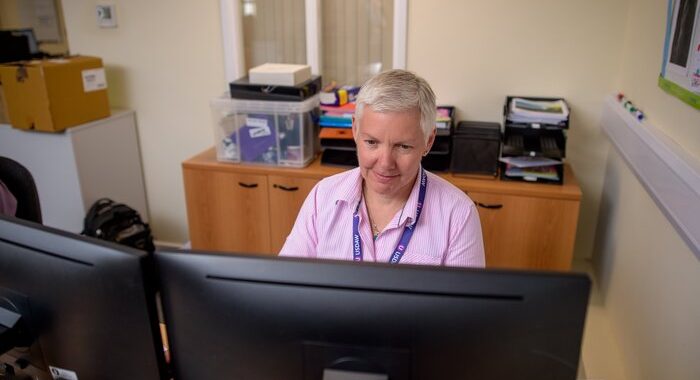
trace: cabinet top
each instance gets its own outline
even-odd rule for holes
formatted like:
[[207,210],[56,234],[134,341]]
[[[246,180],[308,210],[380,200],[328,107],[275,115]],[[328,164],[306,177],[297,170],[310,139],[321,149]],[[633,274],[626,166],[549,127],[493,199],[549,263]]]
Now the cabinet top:
[[[519,181],[506,181],[498,179],[480,179],[457,176],[450,173],[434,172],[464,191],[513,195],[529,196],[569,200],[580,200],[582,193],[570,165],[564,163],[564,183],[560,185],[530,183]],[[308,178],[321,179],[349,169],[345,167],[337,167],[321,165],[320,158],[316,158],[310,165],[304,168],[294,168],[248,164],[240,164],[217,161],[215,149],[210,148],[182,162],[183,169],[206,170],[253,174],[276,175],[300,178]]]
[[127,117],[134,119],[135,111],[128,109],[118,109],[112,108],[110,116],[103,118],[94,120],[81,124],[69,127],[62,131],[58,132],[48,132],[31,130],[13,129],[12,125],[8,123],[4,123],[0,122],[0,129],[6,129],[9,131],[20,131],[16,133],[27,133],[31,134],[33,133],[40,134],[44,136],[54,136],[59,139],[63,136],[75,134],[87,129],[102,125],[120,118]]

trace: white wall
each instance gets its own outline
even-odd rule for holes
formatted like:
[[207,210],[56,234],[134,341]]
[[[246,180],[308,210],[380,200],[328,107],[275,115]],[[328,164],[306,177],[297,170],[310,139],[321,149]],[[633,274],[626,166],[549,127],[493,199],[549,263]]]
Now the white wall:
[[700,379],[700,363],[697,359],[700,352],[700,300],[700,263],[661,212],[618,153],[612,149],[607,163],[605,186],[601,204],[597,250],[595,261],[600,292],[600,306],[604,309],[622,358],[622,365],[628,380],[656,380],[660,379],[691,380]]
[[69,0],[63,2],[67,31],[72,53],[101,56],[106,64],[111,106],[134,109],[136,113],[151,221],[157,240],[183,242],[187,240],[187,222],[180,162],[213,144],[214,140],[208,100],[226,90],[224,75],[218,1],[161,0],[157,1],[120,0],[112,1],[116,6],[118,25],[117,29],[101,29],[96,26],[95,5],[103,2],[87,0]]
[[[611,150],[607,161],[596,246],[595,264],[601,292],[601,301],[620,349],[624,368],[628,379],[641,380],[671,379],[678,380],[700,379],[700,328],[700,263],[655,204],[616,150]],[[661,129],[690,153],[697,157],[700,150],[700,110],[694,109],[662,91],[656,84],[661,65],[666,22],[666,1],[645,0],[636,2],[629,10],[623,54],[620,69],[620,87],[629,98],[645,112],[651,124]]]
[[560,1],[552,0],[508,1],[442,0],[424,1],[414,0],[409,2],[408,68],[417,72],[431,83],[441,103],[457,105],[459,119],[503,122],[502,109],[506,95],[561,96],[566,98],[572,109],[567,156],[581,185],[583,193],[575,253],[579,257],[591,257],[606,154],[609,146],[598,125],[604,95],[615,92],[619,64],[621,56],[627,7],[627,0]]

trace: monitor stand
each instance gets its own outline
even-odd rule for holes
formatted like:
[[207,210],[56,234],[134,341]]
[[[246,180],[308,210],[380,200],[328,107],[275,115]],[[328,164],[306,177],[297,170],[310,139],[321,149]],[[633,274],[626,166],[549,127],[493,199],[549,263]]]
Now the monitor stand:
[[329,369],[325,369],[323,375],[323,380],[389,380],[388,375],[372,373],[360,372],[354,372],[339,370]]
[[304,354],[304,380],[316,380],[320,378],[327,380],[405,380],[411,379],[411,352],[407,349],[396,347],[390,347],[352,346],[326,342],[317,342],[307,341],[302,343]]

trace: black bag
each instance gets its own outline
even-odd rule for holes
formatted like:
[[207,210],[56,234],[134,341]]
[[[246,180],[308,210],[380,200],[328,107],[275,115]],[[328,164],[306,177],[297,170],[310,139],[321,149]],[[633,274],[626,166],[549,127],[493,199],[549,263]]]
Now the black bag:
[[83,235],[94,237],[104,240],[110,241],[150,252],[155,250],[153,239],[149,225],[143,222],[138,212],[130,207],[126,205],[115,202],[108,198],[102,198],[95,202],[90,209],[85,217],[84,224]]

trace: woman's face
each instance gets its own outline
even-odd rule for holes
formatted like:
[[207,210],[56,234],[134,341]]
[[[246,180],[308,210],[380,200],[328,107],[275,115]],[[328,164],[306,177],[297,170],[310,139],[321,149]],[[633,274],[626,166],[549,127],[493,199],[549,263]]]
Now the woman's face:
[[370,106],[366,106],[360,120],[353,120],[353,132],[357,147],[360,170],[368,190],[386,196],[395,196],[401,193],[414,184],[423,154],[429,150],[434,140],[434,132],[430,135],[427,144],[420,125],[420,112],[416,109],[408,111],[379,113],[372,110]]

